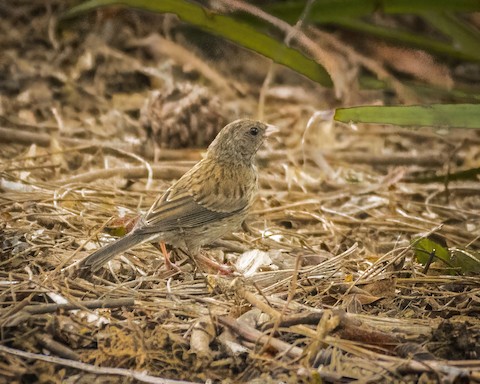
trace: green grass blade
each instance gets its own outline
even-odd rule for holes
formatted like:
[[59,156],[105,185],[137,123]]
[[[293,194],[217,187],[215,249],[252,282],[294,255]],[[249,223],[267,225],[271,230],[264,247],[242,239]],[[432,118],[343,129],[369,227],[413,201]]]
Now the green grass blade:
[[447,36],[453,41],[452,48],[460,52],[473,55],[478,59],[480,59],[480,33],[474,29],[470,28],[466,22],[461,21],[453,15],[444,13],[425,13],[423,16],[431,25],[433,27],[440,31]]
[[412,106],[366,106],[347,108],[340,108],[335,111],[334,119],[346,123],[359,123],[390,124],[402,126],[424,126],[458,128],[480,128],[480,104],[434,104],[436,105]]
[[250,25],[236,20],[231,17],[214,13],[194,3],[183,0],[124,0],[120,1],[110,0],[90,0],[72,8],[65,14],[64,18],[75,17],[98,8],[111,5],[122,5],[151,12],[162,13],[174,13],[182,20],[261,54],[271,59],[277,63],[282,64],[325,86],[332,86],[331,79],[323,67],[313,60],[305,56],[297,50],[288,47],[284,44],[265,34],[260,32]]
[[[314,2],[308,20],[321,23],[334,21],[340,18],[351,17],[361,17],[369,15],[375,12],[380,12],[388,14],[413,14],[427,12],[471,12],[480,11],[480,2],[477,0],[419,0],[415,1],[409,0],[323,0]],[[288,2],[279,2],[266,8],[267,11],[289,22],[293,23],[300,17],[305,5],[305,1],[290,1]]]
[[[466,88],[466,87],[451,89],[447,89],[432,85],[427,85],[417,81],[409,81],[407,80],[402,82],[410,89],[414,90],[416,94],[430,100],[438,100],[431,103],[439,102],[439,100],[444,103],[449,103],[456,102],[457,104],[464,103],[480,103],[480,95],[475,87],[475,86]],[[370,75],[366,74],[360,76],[359,81],[361,88],[366,89],[389,89],[387,84],[383,81]]]
[[383,39],[388,40],[408,46],[425,50],[435,54],[461,59],[480,61],[480,48],[473,49],[463,49],[463,46],[457,48],[450,44],[434,40],[431,38],[405,31],[380,26],[357,19],[340,19],[336,20],[334,24],[341,26],[344,28],[369,34]]

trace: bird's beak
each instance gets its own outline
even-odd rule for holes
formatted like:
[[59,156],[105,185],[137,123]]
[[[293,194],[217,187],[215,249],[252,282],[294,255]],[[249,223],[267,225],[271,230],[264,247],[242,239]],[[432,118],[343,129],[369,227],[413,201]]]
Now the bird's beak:
[[280,131],[279,128],[273,125],[267,124],[267,128],[265,132],[265,136],[268,137],[274,134],[279,132]]

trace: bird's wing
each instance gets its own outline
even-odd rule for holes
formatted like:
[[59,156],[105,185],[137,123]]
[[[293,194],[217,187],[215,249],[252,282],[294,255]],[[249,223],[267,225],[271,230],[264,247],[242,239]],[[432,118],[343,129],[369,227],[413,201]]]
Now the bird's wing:
[[203,160],[188,172],[180,179],[159,199],[155,202],[146,216],[143,225],[139,229],[143,233],[158,231],[168,231],[180,228],[188,228],[211,223],[236,214],[247,208],[251,203],[256,185],[256,174],[249,175],[248,183],[238,179],[239,175],[233,175],[239,172],[229,172],[207,161]]
[[[142,233],[158,232],[159,230],[166,232],[181,228],[185,229],[209,224],[238,213],[240,211],[222,212],[216,212],[204,207],[193,200],[191,196],[186,194],[182,196],[176,196],[175,199],[166,199],[154,210],[146,217],[144,223],[138,230]],[[169,191],[164,196],[168,198]]]

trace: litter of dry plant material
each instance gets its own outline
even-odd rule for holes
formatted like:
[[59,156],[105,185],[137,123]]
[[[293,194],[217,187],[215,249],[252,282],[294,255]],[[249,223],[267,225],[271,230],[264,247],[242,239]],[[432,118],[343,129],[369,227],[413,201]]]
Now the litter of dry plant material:
[[[2,5],[2,70],[0,86],[0,325],[0,382],[119,382],[174,383],[201,382],[244,383],[381,382],[480,382],[480,280],[477,273],[447,269],[439,261],[424,266],[416,261],[414,239],[436,236],[449,247],[474,250],[480,248],[480,181],[418,183],[419,176],[445,174],[478,165],[480,136],[474,131],[409,130],[392,127],[334,125],[326,111],[335,105],[334,95],[281,67],[273,66],[269,82],[263,83],[271,64],[261,57],[214,39],[215,62],[181,35],[184,26],[171,16],[143,14],[125,10],[104,10],[57,30],[60,2],[20,2]],[[261,193],[244,229],[204,249],[204,255],[234,267],[237,273],[225,277],[196,266],[180,252],[173,260],[179,268],[166,269],[160,252],[149,245],[138,246],[113,260],[99,272],[82,278],[72,273],[72,265],[102,245],[126,233],[159,194],[201,158],[206,143],[197,140],[204,132],[210,139],[223,122],[257,114],[258,100],[263,98],[263,120],[278,126],[281,132],[258,153]],[[151,47],[159,40],[147,38],[165,32],[168,37],[179,36],[168,50]],[[383,93],[371,91],[354,95],[367,103],[381,102]],[[182,149],[166,147],[171,134]],[[208,67],[217,67],[212,78],[204,76]],[[147,112],[148,100],[160,109]],[[168,120],[167,127],[155,120],[160,116]]]

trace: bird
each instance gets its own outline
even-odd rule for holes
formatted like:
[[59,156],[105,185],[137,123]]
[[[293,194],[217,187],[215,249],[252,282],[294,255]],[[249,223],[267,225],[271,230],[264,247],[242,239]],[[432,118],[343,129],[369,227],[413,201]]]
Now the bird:
[[168,257],[165,244],[186,251],[194,260],[203,245],[209,244],[240,227],[255,201],[258,190],[258,174],[255,158],[257,152],[266,138],[279,130],[275,126],[251,119],[239,119],[228,124],[221,130],[209,146],[203,159],[198,162],[159,197],[144,216],[140,218],[132,231],[123,237],[99,249],[88,256],[79,263],[80,269],[95,273],[106,263],[121,253],[143,243],[159,244],[167,263]]

